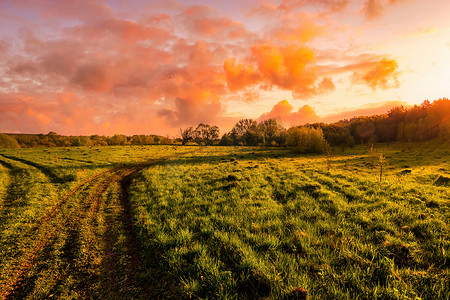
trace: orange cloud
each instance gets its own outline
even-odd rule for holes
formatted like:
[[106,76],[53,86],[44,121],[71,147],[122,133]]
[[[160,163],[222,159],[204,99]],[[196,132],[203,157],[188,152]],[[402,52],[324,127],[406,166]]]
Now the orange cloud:
[[286,47],[279,47],[268,44],[263,44],[252,47],[251,49],[253,57],[257,64],[258,70],[269,84],[278,86],[282,88],[291,90],[298,89],[309,89],[314,85],[315,77],[314,70],[311,66],[314,58],[314,54],[308,47],[297,47],[293,45]]
[[231,91],[235,91],[244,88],[244,87],[256,84],[260,80],[260,76],[257,73],[253,65],[236,64],[236,58],[227,58],[224,63],[224,68],[226,75],[228,86]]
[[311,20],[307,21],[303,21],[306,17],[305,15],[298,19],[302,21],[296,21],[291,24],[288,23],[274,29],[270,34],[272,36],[283,42],[292,43],[300,42],[304,43],[312,40],[320,35],[324,34],[325,30],[325,26],[317,24],[317,23]]
[[[165,25],[171,20],[153,20],[151,17],[150,20],[144,20],[144,23],[138,23],[133,21],[111,18],[111,19],[98,21],[92,24],[83,24],[68,28],[64,30],[67,35],[73,38],[82,40],[86,42],[97,43],[101,40],[101,45],[108,45],[109,47],[114,49],[129,50],[129,47],[133,48],[139,46],[135,43],[144,42],[162,46],[172,38],[173,27]],[[163,17],[158,16],[154,16],[158,19]]]
[[[379,55],[363,54],[353,57],[346,54],[339,54],[321,53],[320,60],[340,61],[344,62],[339,65],[321,65],[317,72],[326,78],[333,75],[351,73],[351,79],[353,83],[366,84],[374,90],[378,88],[386,89],[389,88],[395,88],[399,86],[398,79],[398,64],[396,60]],[[332,90],[334,85],[329,84],[321,86],[323,87],[329,86]],[[320,88],[320,83],[318,87]]]
[[324,77],[320,83],[319,82],[317,90],[320,92],[318,93],[324,93],[335,90],[335,86],[331,78],[327,77]]
[[363,11],[367,18],[371,19],[380,16],[384,13],[385,9],[384,5],[381,0],[367,0],[365,1],[363,7]]
[[369,69],[363,73],[354,73],[353,78],[354,82],[364,82],[374,90],[379,87],[384,89],[394,87],[398,87],[397,74],[396,69],[397,71],[398,65],[395,60],[390,60],[383,58],[375,64]]
[[288,46],[280,46],[264,43],[251,47],[251,56],[248,63],[237,64],[234,58],[225,60],[224,68],[229,89],[233,91],[256,84],[260,84],[264,87],[269,89],[275,86],[287,90],[291,90],[296,97],[304,98],[334,90],[334,84],[330,78],[323,78],[318,82],[318,76],[315,64],[313,51],[307,47],[298,46],[293,44]]

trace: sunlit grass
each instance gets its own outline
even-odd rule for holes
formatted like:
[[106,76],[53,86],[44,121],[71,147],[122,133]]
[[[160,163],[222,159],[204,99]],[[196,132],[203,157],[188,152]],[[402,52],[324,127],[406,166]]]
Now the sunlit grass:
[[[118,184],[113,177],[104,183],[95,181],[94,176],[104,173],[108,176],[114,176],[114,169],[162,158],[180,152],[190,150],[183,147],[133,147],[109,147],[51,148],[8,150],[0,150],[0,298],[4,296],[5,288],[19,280],[19,284],[14,290],[13,298],[46,298],[50,297],[73,298],[86,298],[103,296],[109,298],[127,283],[121,282],[116,290],[111,291],[111,279],[128,277],[115,269],[116,276],[109,274],[111,268],[128,259],[124,249],[125,231],[121,222],[122,211]],[[122,296],[131,295],[136,291],[123,288]],[[72,196],[70,190],[77,187],[81,187]],[[106,193],[96,197],[97,191]],[[111,253],[116,253],[114,259],[110,259]],[[15,276],[25,270],[19,279]]]
[[448,174],[448,153],[442,149],[434,150],[437,156],[423,156],[417,151],[378,146],[374,150],[386,156],[387,164],[381,182],[378,169],[370,166],[369,148],[360,147],[343,154],[333,154],[329,170],[326,156],[298,156],[284,150],[209,148],[201,153],[165,163],[145,171],[134,181],[132,198],[137,227],[152,279],[165,278],[155,286],[161,295],[176,297],[233,297],[242,298],[269,297],[277,299],[292,296],[295,288],[304,287],[312,299],[398,298],[405,297],[439,298],[449,293],[449,192],[448,186],[436,186],[435,181],[439,174]]
[[[400,298],[445,299],[450,292],[449,251],[449,209],[450,189],[446,181],[450,176],[448,145],[436,143],[375,145],[371,155],[371,145],[359,146],[341,153],[338,149],[331,155],[298,155],[284,148],[146,146],[57,148],[0,150],[0,243],[0,282],[9,283],[17,267],[25,264],[34,251],[32,246],[42,244],[46,247],[36,252],[35,265],[28,270],[13,296],[23,298],[144,298],[149,296],[159,298],[296,298],[301,288],[308,291],[308,299],[373,299]],[[140,266],[136,269],[137,279],[130,285],[129,233],[123,222],[123,205],[120,201],[121,188],[113,170],[136,165],[145,168],[135,175],[130,191],[133,228],[139,243]],[[76,192],[58,207],[61,212],[42,223],[43,218],[75,187],[103,172],[113,177],[100,177]],[[378,168],[370,159],[382,154],[386,159],[381,180]],[[103,191],[100,198],[94,194]]]

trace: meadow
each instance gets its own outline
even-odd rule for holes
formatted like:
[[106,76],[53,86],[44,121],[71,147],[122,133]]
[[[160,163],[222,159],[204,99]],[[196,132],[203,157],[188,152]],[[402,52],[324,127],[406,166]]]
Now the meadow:
[[293,299],[318,299],[449,299],[450,291],[450,211],[450,146],[447,142],[379,144],[373,147],[362,145],[343,151],[337,150],[329,155],[298,154],[286,148],[170,146],[134,146],[51,148],[0,150],[0,299],[62,298],[66,299],[89,298],[115,299],[120,298]]

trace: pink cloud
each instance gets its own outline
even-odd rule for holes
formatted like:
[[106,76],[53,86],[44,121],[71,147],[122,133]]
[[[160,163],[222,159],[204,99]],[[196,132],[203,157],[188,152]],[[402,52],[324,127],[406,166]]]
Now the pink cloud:
[[109,66],[97,64],[87,64],[79,66],[72,79],[72,83],[76,84],[84,88],[85,90],[99,92],[104,92],[109,91],[114,83],[115,70]]
[[350,119],[354,117],[384,114],[394,107],[400,106],[409,107],[407,103],[400,101],[389,101],[378,103],[367,104],[359,108],[345,110],[341,112],[324,116],[318,116],[314,110],[309,106],[307,104],[295,111],[292,106],[287,100],[284,100],[279,102],[272,108],[270,112],[264,113],[257,120],[261,121],[269,119],[275,119],[282,123],[285,127],[289,127],[307,124],[323,122],[326,123],[331,123],[346,119]]
[[286,100],[284,100],[279,102],[274,106],[270,112],[262,114],[258,119],[258,121],[261,121],[269,119],[275,119],[281,123],[286,127],[289,127],[311,123],[319,122],[320,119],[311,107],[307,105],[300,107],[297,111],[293,111],[293,106]]
[[182,13],[178,15],[178,19],[180,19],[184,29],[191,35],[198,38],[211,38],[215,40],[222,38],[231,39],[238,39],[247,37],[248,33],[242,23],[221,15],[209,6],[193,6],[185,8]]
[[112,9],[101,0],[79,0],[75,1],[69,0],[60,0],[56,1],[50,0],[15,0],[13,1],[3,1],[5,2],[9,2],[23,9],[34,9],[38,11],[41,17],[51,20],[58,19],[62,20],[71,19],[85,22],[89,22],[108,19],[113,17],[114,13]]
[[265,1],[261,4],[257,6],[252,9],[251,14],[272,15],[276,13],[292,13],[300,9],[307,7],[313,7],[317,9],[330,12],[334,12],[342,10],[346,8],[350,2],[349,0],[282,0],[280,4],[275,4],[269,1]]

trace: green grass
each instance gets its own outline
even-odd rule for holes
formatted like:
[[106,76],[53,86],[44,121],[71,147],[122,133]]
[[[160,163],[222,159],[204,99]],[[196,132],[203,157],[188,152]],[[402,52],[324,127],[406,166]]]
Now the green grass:
[[[35,299],[51,297],[66,298],[89,298],[112,294],[106,288],[112,280],[109,274],[110,270],[129,270],[121,266],[117,266],[116,261],[124,260],[127,254],[123,242],[126,231],[122,222],[123,209],[120,203],[120,179],[127,174],[123,171],[146,161],[162,158],[188,149],[179,147],[151,147],[52,148],[13,150],[0,150],[0,240],[0,297]],[[105,264],[112,255],[116,259],[107,266]],[[128,274],[114,277],[123,280]],[[121,282],[121,286],[126,286],[126,282]]]
[[[214,148],[173,161],[166,161],[159,166],[143,171],[132,187],[132,203],[138,232],[148,268],[149,282],[158,282],[154,288],[155,296],[166,297],[235,298],[252,298],[267,297],[276,299],[292,297],[296,288],[303,287],[308,291],[310,299],[371,299],[402,298],[445,299],[450,293],[449,190],[448,186],[436,186],[434,182],[439,175],[448,174],[449,156],[446,150],[402,151],[394,147],[378,149],[386,156],[389,163],[381,183],[377,169],[370,169],[369,149],[359,148],[345,155],[334,155],[329,173],[325,156],[296,156],[285,150],[266,150],[242,148]],[[401,171],[410,168],[410,174]]]
[[[445,182],[450,176],[450,145],[435,143],[376,145],[371,155],[369,146],[361,146],[331,155],[300,155],[282,148],[146,146],[55,148],[0,150],[0,299],[5,286],[9,299],[62,298],[166,298],[295,299],[299,288],[307,289],[309,299],[448,299],[450,293],[449,184]],[[134,174],[127,199],[123,201],[126,174]],[[376,159],[380,153],[386,158],[381,179]]]

